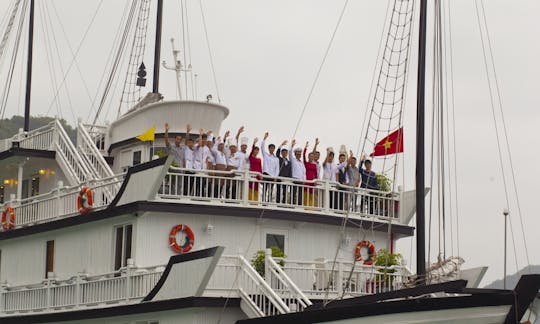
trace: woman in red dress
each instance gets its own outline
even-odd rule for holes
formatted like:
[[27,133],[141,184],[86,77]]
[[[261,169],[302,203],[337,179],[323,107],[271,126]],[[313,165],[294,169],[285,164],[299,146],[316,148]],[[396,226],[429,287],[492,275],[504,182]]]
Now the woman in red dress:
[[[261,159],[257,157],[258,153],[259,153],[259,149],[256,145],[258,138],[255,138],[252,147],[249,157],[250,171],[260,173],[256,177],[257,180],[261,180],[262,168],[262,163]],[[248,199],[251,201],[258,201],[259,181],[249,181],[249,188]]]
[[[306,159],[306,155],[309,142],[306,142],[306,145],[303,151],[303,155],[304,163],[306,171],[306,180],[311,181],[306,183],[306,186],[316,186],[314,181],[318,179],[318,167],[315,161],[315,152],[319,143],[318,137],[313,150],[313,151],[308,154],[308,159]],[[305,188],[304,193],[304,206],[314,206],[314,188]]]

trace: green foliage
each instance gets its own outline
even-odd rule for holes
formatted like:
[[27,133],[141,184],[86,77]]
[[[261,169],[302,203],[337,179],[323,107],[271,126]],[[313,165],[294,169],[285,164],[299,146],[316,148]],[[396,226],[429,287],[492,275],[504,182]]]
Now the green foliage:
[[392,188],[392,182],[386,175],[382,174],[377,174],[376,176],[376,180],[378,184],[381,191],[389,192]]
[[[24,116],[12,116],[11,119],[8,118],[0,120],[0,139],[3,139],[11,137],[16,134],[17,134],[19,129],[24,127]],[[30,117],[30,130],[38,128],[46,125],[53,121],[56,118],[50,117]],[[64,119],[60,119],[61,124],[74,144],[76,140],[76,130],[69,125]]]
[[[265,276],[265,250],[260,250],[255,253],[255,254],[251,261],[251,264],[258,273],[263,277]],[[286,258],[286,256],[283,250],[276,246],[269,247],[272,251],[272,257]],[[282,267],[285,265],[285,261],[281,260],[277,263]]]
[[390,268],[386,267],[398,266],[402,264],[403,258],[401,254],[397,253],[391,253],[386,249],[383,248],[378,250],[374,263],[375,266],[385,267],[386,268],[377,270],[382,274],[376,276],[376,282],[386,282],[393,283],[394,277],[389,275],[393,273],[397,270]]

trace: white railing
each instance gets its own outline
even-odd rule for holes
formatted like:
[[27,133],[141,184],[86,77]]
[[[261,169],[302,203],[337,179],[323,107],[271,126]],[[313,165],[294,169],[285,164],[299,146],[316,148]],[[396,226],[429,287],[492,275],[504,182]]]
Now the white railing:
[[88,168],[93,174],[94,178],[99,179],[113,176],[115,174],[113,172],[105,160],[101,152],[96,145],[101,145],[101,142],[95,143],[83,124],[79,123],[77,130],[77,148],[82,157],[84,158],[88,166]]
[[[67,217],[79,215],[77,207],[77,199],[81,186],[74,186],[72,187],[62,187],[45,194],[35,196],[21,200],[16,200],[7,202],[0,207],[9,206],[14,208],[15,220],[15,228],[22,227]],[[85,185],[92,189],[93,197],[93,209],[98,210],[108,206],[117,192],[123,180],[124,175],[120,175],[112,177],[98,180],[89,181]]]
[[[271,249],[267,249],[265,255],[265,279],[273,290],[277,292],[281,297],[289,308],[290,309],[296,311],[302,311],[309,306],[313,304],[309,299],[289,277],[278,263],[272,258],[271,253],[272,253]],[[283,263],[284,261],[279,262]]]
[[103,154],[107,153],[106,152],[105,145],[105,139],[107,135],[107,129],[109,129],[105,126],[97,125],[81,124],[79,124],[79,128],[81,125],[84,127],[85,131],[90,137],[92,141],[100,152]]
[[337,298],[343,296],[357,296],[397,290],[404,288],[411,274],[405,267],[400,266],[382,267],[342,261],[333,262],[328,260],[312,261],[298,261],[275,258],[278,260],[284,262],[283,270],[299,288],[304,294],[312,299],[333,298]]
[[54,143],[56,151],[56,160],[62,167],[72,184],[80,183],[88,180],[92,178],[92,174],[75,147],[62,126],[58,119],[55,122],[56,129]]
[[78,308],[82,306],[91,307],[101,307],[103,303],[138,302],[149,293],[159,280],[164,270],[164,266],[141,268],[136,268],[129,266],[118,271],[96,276],[89,276],[85,274],[79,274],[67,280],[47,279],[41,283],[32,285],[13,287],[3,287],[0,300],[0,311],[5,314],[29,311],[59,311],[71,308]]
[[36,129],[32,130],[28,132],[21,132],[17,134],[10,138],[2,140],[2,144],[0,148],[3,151],[7,150],[11,148],[13,142],[19,142],[18,146],[21,148],[41,150],[51,150],[52,146],[55,129],[55,121]]
[[400,193],[385,192],[345,186],[338,183],[327,181],[295,181],[295,179],[278,177],[269,177],[253,172],[210,171],[182,169],[171,167],[165,178],[157,195],[163,199],[179,199],[185,201],[206,201],[214,203],[236,203],[248,206],[263,206],[267,208],[285,208],[306,212],[320,212],[342,214],[349,213],[353,215],[379,217],[385,219],[399,219],[399,209]]

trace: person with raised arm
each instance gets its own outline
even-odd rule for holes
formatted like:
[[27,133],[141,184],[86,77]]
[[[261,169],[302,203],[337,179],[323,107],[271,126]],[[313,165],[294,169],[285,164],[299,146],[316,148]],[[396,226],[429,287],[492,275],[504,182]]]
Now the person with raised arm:
[[294,158],[291,159],[291,171],[293,179],[298,180],[293,182],[295,184],[292,188],[292,204],[303,205],[303,188],[299,187],[302,185],[303,186],[306,179],[306,171],[304,163],[301,159],[302,155],[302,148],[298,147],[295,148],[296,141],[294,138],[291,143],[291,149],[294,153]]
[[[191,126],[189,123],[186,127],[186,137],[185,144],[183,152],[183,163],[180,167],[187,169],[193,169],[194,149],[194,142],[190,135],[191,130]],[[192,193],[194,181],[193,171],[185,171],[184,174],[183,189],[183,193],[186,197]]]
[[214,191],[214,198],[222,198],[222,192],[226,189],[224,188],[225,180],[224,181],[225,174],[221,172],[227,170],[227,157],[224,143],[229,135],[229,131],[227,131],[224,136],[224,140],[222,141],[221,137],[218,137],[211,150],[214,163],[214,170],[219,171],[214,174],[219,180],[214,179],[213,183]]
[[[262,173],[262,160],[258,157],[259,149],[256,145],[258,138],[255,138],[252,145],[251,151],[249,156],[250,166],[250,171],[258,174],[254,177],[258,180],[261,180],[262,178],[260,174]],[[259,181],[250,181],[249,186],[248,199],[254,202],[258,202],[259,186]]]
[[[237,151],[238,147],[236,141],[228,139],[230,132],[226,132],[224,139],[225,144],[224,148],[226,156],[227,168],[228,171],[240,171],[244,169],[245,159],[243,154]],[[241,188],[242,184],[240,180],[234,180],[232,179],[227,181],[225,188],[226,194],[226,199],[237,199],[237,193],[241,192]],[[233,173],[229,177],[234,178],[237,174]]]
[[[327,148],[327,152],[325,160],[323,163],[323,179],[332,182],[331,185],[337,181],[337,177],[340,169],[345,167],[347,163],[338,164],[340,165],[334,163],[334,153],[331,148]],[[338,196],[338,191],[332,191],[329,196],[330,201],[329,202],[330,208],[336,208],[337,204]]]
[[165,136],[164,138],[166,147],[169,153],[173,155],[175,160],[176,161],[174,161],[177,167],[183,167],[184,151],[184,146],[185,146],[182,142],[182,137],[179,135],[175,136],[175,140],[174,145],[171,146],[169,142],[169,124],[165,122]]
[[242,171],[246,170],[249,170],[249,157],[247,152],[247,148],[248,138],[246,137],[240,137],[243,132],[245,131],[245,127],[241,126],[238,130],[235,138],[236,142],[237,148],[239,147],[241,149],[237,152],[242,155],[244,159],[244,162],[241,169],[238,169]]
[[356,166],[357,160],[354,156],[352,150],[349,153],[348,164],[346,168],[347,178],[347,186],[352,187],[351,192],[352,190],[352,196],[350,209],[357,212],[357,195],[359,184],[360,186],[361,178],[360,173],[358,167]]
[[309,144],[307,141],[303,151],[303,159],[306,172],[306,180],[311,181],[306,183],[306,187],[304,191],[304,206],[314,206],[314,192],[313,188],[307,188],[310,187],[314,187],[316,183],[313,181],[317,181],[317,165],[314,160],[314,153],[319,143],[319,139],[317,137],[313,151],[309,153],[307,160],[306,157],[307,151]]
[[[285,145],[289,142],[285,139],[277,149],[277,155],[279,162],[279,171],[278,176],[285,178],[292,178],[292,173],[291,164],[289,160],[287,147]],[[276,202],[279,204],[285,204],[287,201],[287,186],[282,184],[278,184],[276,188]],[[277,182],[282,182],[282,180],[278,178]]]
[[275,148],[275,144],[268,144],[268,152],[266,149],[266,141],[269,135],[269,132],[265,132],[263,139],[261,143],[261,149],[263,157],[263,174],[270,177],[264,177],[263,189],[263,193],[262,202],[270,202],[272,199],[273,187],[273,183],[275,179],[279,174],[279,160],[274,154]]
[[[360,187],[365,189],[374,190],[378,190],[380,189],[379,185],[377,181],[377,176],[375,172],[371,170],[372,165],[372,161],[368,159],[365,153],[362,153],[361,159],[359,167],[359,171],[361,176],[361,182]],[[364,198],[361,203],[361,210],[363,210],[364,202],[366,202],[368,206],[368,210],[369,214],[373,215],[374,211],[375,203],[375,199],[376,193],[370,193],[368,192]],[[365,166],[365,169],[362,167]]]

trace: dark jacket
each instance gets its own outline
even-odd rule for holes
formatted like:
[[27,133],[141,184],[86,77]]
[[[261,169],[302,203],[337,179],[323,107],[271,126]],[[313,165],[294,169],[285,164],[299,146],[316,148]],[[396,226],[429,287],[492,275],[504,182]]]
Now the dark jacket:
[[287,159],[287,164],[285,164],[285,159],[281,157],[281,150],[282,149],[278,148],[276,156],[278,157],[279,161],[279,176],[282,177],[292,177],[292,172],[291,161]]

